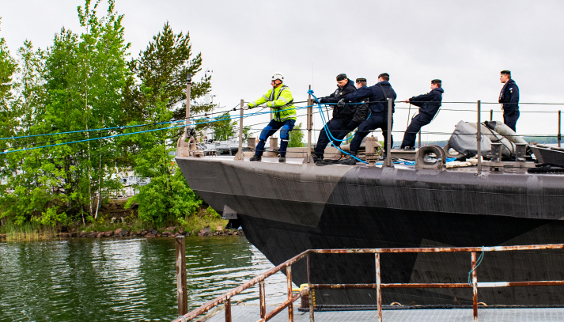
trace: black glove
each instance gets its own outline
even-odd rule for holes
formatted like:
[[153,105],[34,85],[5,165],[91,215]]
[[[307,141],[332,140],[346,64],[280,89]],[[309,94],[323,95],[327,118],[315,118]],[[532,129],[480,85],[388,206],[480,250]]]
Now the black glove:
[[319,103],[324,103],[324,98],[322,97],[320,98],[318,98]]
[[339,100],[337,104],[337,107],[341,108],[345,106],[345,102],[344,98],[343,98]]

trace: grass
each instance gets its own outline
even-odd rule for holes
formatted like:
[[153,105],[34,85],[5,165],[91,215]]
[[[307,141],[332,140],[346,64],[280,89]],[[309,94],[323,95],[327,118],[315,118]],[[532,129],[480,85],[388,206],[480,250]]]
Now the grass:
[[0,233],[6,234],[6,241],[26,241],[41,240],[50,239],[55,237],[55,228],[48,226],[42,226],[38,223],[32,222],[25,223],[21,225],[16,225],[9,221],[0,227]]
[[[128,217],[126,222],[116,222],[112,223],[107,219],[92,223],[85,226],[77,222],[71,227],[77,228],[78,233],[83,231],[88,233],[93,231],[97,232],[114,231],[120,228],[124,230],[130,230],[135,231],[152,229],[153,228],[160,232],[164,231],[165,227],[177,226],[176,232],[181,227],[186,231],[192,233],[196,233],[204,228],[209,227],[212,232],[215,232],[220,225],[223,230],[229,221],[222,219],[220,215],[211,208],[207,209],[202,209],[197,212],[175,222],[170,222],[159,227],[149,222],[143,222],[137,218]],[[53,227],[47,226],[42,226],[36,222],[29,222],[19,226],[9,221],[0,227],[0,234],[7,234],[6,239],[10,241],[18,241],[41,240],[54,238],[57,236],[58,230]]]

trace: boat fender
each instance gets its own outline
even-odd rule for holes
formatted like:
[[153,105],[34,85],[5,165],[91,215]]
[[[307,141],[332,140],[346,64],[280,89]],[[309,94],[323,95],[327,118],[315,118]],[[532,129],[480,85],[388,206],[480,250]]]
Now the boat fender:
[[415,162],[415,169],[418,170],[422,169],[443,170],[445,169],[446,157],[444,151],[440,146],[434,145],[426,146],[419,148],[416,153]]

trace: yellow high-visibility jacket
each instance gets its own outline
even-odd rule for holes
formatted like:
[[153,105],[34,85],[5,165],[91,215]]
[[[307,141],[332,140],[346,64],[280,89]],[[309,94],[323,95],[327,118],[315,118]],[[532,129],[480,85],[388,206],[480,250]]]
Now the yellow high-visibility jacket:
[[295,107],[293,104],[293,97],[290,90],[288,86],[284,85],[279,86],[279,87],[271,89],[264,95],[252,103],[256,106],[266,103],[267,107],[269,107],[274,111],[273,119],[279,122],[283,122],[287,120],[296,120],[296,112]]

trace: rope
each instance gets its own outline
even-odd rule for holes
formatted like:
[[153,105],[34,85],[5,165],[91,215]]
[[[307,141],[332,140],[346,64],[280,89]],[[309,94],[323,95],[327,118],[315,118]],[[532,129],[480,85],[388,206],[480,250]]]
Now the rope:
[[473,282],[471,277],[472,273],[476,270],[483,260],[484,256],[484,246],[482,246],[482,251],[476,262],[476,266],[468,273],[468,284],[471,286],[473,286]]
[[[321,104],[315,95],[313,90],[308,90],[308,94],[310,94],[314,99],[317,103],[319,109],[321,113],[320,114],[322,118],[323,126],[327,135],[330,139],[331,141],[334,140],[338,140],[333,137],[327,126],[327,123],[323,114]],[[368,162],[362,160],[355,156],[350,153],[344,151],[338,147],[332,142],[333,146],[335,146],[338,150],[347,155],[363,163],[368,164]]]

